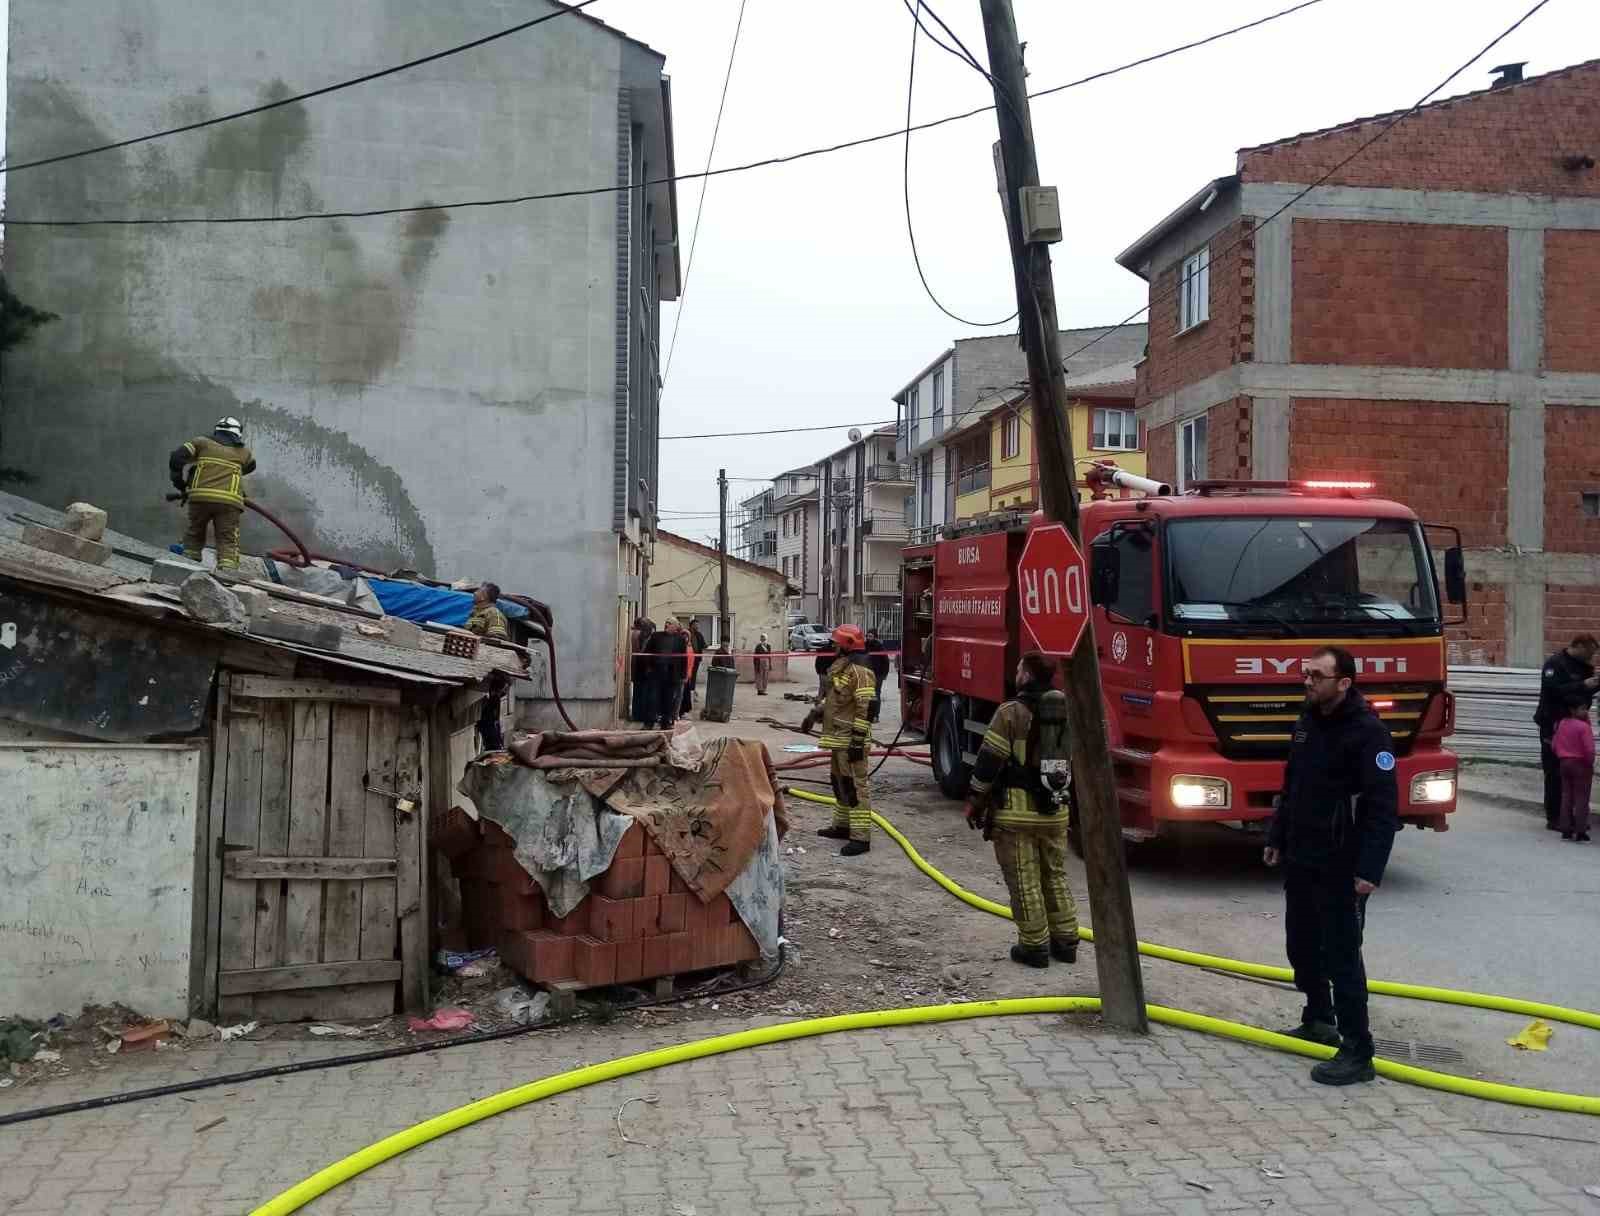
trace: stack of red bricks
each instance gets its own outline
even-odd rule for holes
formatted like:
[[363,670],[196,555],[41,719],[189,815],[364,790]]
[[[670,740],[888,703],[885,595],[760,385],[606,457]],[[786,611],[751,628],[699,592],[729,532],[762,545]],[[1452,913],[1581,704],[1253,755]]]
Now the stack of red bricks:
[[448,856],[461,885],[467,942],[473,948],[496,946],[504,963],[536,984],[574,983],[584,988],[626,983],[752,961],[759,957],[759,947],[724,893],[706,903],[687,887],[647,832],[636,823],[627,828],[609,869],[590,882],[590,894],[563,918],[553,916],[539,887],[514,858],[512,838],[490,820],[474,823],[463,814],[435,831],[434,845]]

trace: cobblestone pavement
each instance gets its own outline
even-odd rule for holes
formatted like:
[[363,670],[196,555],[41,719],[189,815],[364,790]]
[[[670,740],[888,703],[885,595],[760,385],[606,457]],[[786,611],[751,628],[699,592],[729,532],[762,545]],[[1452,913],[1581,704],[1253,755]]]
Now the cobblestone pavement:
[[[1411,1216],[1584,1211],[1591,1202],[1500,1138],[1468,1130],[1480,1106],[1390,1082],[1333,1091],[1309,1083],[1305,1060],[1162,1028],[1138,1041],[1057,1017],[1012,1017],[833,1036],[733,1053],[591,1087],[493,1118],[378,1167],[310,1205],[308,1212],[459,1216],[601,1212],[645,1216],[920,1212],[1020,1216],[1025,1213],[1393,1213]],[[12,1216],[187,1216],[192,1213],[241,1213],[331,1161],[430,1115],[550,1072],[732,1028],[719,1021],[645,1031],[620,1023],[169,1097],[0,1130],[0,1211]],[[201,1070],[214,1073],[284,1060],[284,1046],[235,1044],[210,1054]],[[88,1096],[54,1084],[0,1100],[0,1111]],[[185,1055],[139,1075],[138,1085],[191,1076],[197,1060]]]

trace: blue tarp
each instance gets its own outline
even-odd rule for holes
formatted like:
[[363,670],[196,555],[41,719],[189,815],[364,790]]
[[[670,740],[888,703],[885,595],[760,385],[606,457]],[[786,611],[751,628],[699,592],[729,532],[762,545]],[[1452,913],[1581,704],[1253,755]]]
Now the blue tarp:
[[[459,627],[464,626],[472,609],[473,597],[471,593],[421,585],[414,582],[368,577],[367,581],[385,614],[418,622],[432,622]],[[500,599],[497,605],[510,620],[527,616],[527,609],[521,605]]]

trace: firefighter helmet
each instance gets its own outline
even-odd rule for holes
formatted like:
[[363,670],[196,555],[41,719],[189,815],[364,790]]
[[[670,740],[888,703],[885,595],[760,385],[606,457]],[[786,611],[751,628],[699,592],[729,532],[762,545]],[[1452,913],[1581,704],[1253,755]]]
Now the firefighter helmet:
[[831,639],[836,647],[842,652],[865,650],[865,639],[860,627],[853,624],[844,624],[835,628],[832,633]]
[[213,429],[214,433],[229,435],[236,439],[242,439],[242,422],[234,416],[225,416],[216,422]]

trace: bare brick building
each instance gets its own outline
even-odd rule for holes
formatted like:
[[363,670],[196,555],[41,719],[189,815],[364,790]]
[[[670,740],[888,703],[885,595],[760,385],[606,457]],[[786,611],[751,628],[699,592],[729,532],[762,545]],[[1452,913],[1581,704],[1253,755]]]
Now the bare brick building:
[[1381,494],[1409,503],[1426,520],[1461,528],[1473,585],[1471,619],[1452,634],[1451,661],[1533,665],[1579,628],[1600,628],[1600,154],[1600,59],[1523,80],[1518,64],[1503,69],[1492,87],[1423,107],[1274,219],[1284,205],[1359,149],[1397,115],[1375,116],[1238,152],[1236,174],[1210,182],[1121,254],[1117,261],[1150,283],[1149,346],[1139,370],[1137,403],[1148,428],[1150,474],[1183,485],[1204,477],[1371,478]]

